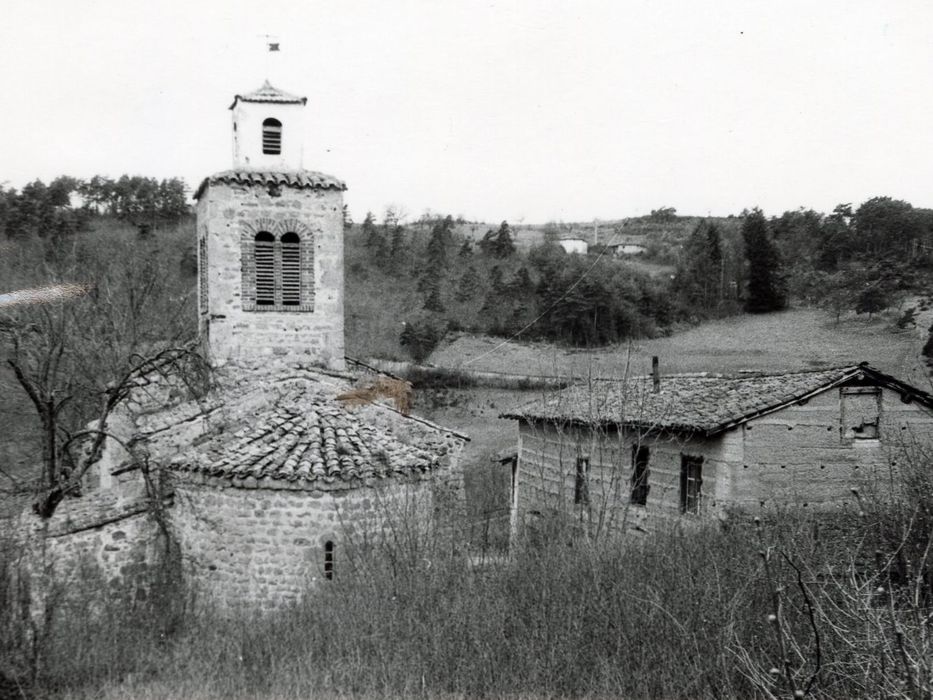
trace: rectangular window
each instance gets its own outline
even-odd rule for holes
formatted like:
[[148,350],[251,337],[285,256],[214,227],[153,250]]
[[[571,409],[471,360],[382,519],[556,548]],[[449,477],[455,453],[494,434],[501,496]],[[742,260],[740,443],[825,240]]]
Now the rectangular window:
[[680,504],[682,513],[698,513],[700,508],[702,480],[702,469],[703,457],[681,454],[681,473],[680,477],[681,485]]
[[208,274],[207,243],[206,238],[201,238],[199,242],[199,256],[198,260],[199,282],[200,287],[199,291],[200,313],[205,315],[208,311]]
[[589,458],[585,456],[577,457],[575,478],[574,499],[574,504],[589,504],[588,481]]
[[324,573],[325,579],[330,580],[334,579],[335,547],[333,541],[326,541],[324,548]]
[[636,505],[646,505],[649,488],[648,480],[649,476],[649,471],[648,467],[650,455],[650,451],[647,446],[639,445],[632,445],[632,458],[633,472],[632,476],[630,502]]
[[842,435],[844,439],[880,439],[881,387],[842,387],[841,392],[841,407]]

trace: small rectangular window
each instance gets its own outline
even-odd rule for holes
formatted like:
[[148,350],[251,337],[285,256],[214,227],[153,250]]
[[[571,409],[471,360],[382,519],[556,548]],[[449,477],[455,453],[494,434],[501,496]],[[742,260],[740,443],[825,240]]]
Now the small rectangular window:
[[324,578],[331,581],[334,577],[335,549],[333,541],[327,541],[324,546]]
[[700,507],[702,480],[702,469],[703,457],[681,454],[681,513],[699,513]]
[[646,505],[649,488],[648,480],[649,474],[648,466],[650,455],[650,451],[648,447],[643,445],[632,445],[632,457],[633,471],[631,485],[631,490],[630,503],[637,505]]
[[208,274],[207,243],[206,238],[201,238],[199,242],[198,270],[199,274],[199,292],[200,312],[202,315],[208,313]]
[[585,504],[589,504],[588,481],[589,458],[585,456],[577,457],[576,466],[574,496],[574,504]]
[[881,387],[842,387],[841,392],[841,408],[842,434],[844,439],[880,439]]

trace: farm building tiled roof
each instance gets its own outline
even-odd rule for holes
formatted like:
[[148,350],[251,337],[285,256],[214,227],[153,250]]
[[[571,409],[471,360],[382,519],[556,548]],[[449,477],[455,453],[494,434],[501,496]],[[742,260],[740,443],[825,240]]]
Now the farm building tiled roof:
[[237,94],[229,109],[233,109],[236,105],[238,101],[247,102],[288,104],[306,104],[308,98],[296,96],[272,86],[267,79],[259,89],[243,95]]
[[427,434],[439,432],[436,426],[428,426],[428,430],[400,432],[377,418],[374,406],[349,408],[326,394],[310,394],[305,391],[293,391],[248,416],[244,416],[236,426],[213,436],[189,452],[174,459],[170,466],[173,470],[229,479],[236,485],[273,485],[275,481],[289,488],[331,490],[363,486],[371,480],[426,472],[437,468],[446,449],[442,439],[431,439]]
[[258,185],[262,186],[275,185],[291,187],[299,189],[316,189],[345,191],[347,188],[345,183],[337,178],[320,172],[305,170],[289,172],[258,171],[248,170],[228,170],[211,175],[203,180],[194,195],[194,199],[199,199],[208,185],[221,184],[231,184]]
[[661,376],[659,392],[654,393],[652,377],[634,377],[627,380],[597,380],[587,384],[577,384],[499,415],[503,418],[565,422],[585,425],[630,426],[644,429],[699,433],[713,435],[848,381],[864,377],[894,389],[929,406],[933,405],[933,396],[863,364],[830,369],[772,374],[761,374],[738,376],[706,375]]

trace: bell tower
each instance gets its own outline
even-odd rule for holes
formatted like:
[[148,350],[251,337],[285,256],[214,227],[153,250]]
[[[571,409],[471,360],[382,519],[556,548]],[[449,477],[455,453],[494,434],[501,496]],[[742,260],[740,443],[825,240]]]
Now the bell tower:
[[262,169],[278,171],[294,171],[303,169],[303,149],[302,136],[307,98],[295,96],[275,88],[267,81],[258,90],[244,95],[236,95],[231,106],[233,133],[233,163],[235,169]]
[[344,370],[343,259],[343,181],[322,173],[303,169],[303,121],[307,100],[275,88],[267,82],[255,92],[235,96],[232,105],[233,168],[208,176],[196,190],[199,282],[199,334],[214,364],[236,363],[251,367],[277,359]]

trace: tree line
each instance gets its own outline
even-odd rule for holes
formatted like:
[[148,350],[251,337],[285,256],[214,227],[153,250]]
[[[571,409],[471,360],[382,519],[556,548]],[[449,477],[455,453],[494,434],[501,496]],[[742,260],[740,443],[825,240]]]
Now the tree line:
[[[404,323],[397,341],[418,361],[426,357],[447,331],[463,330],[487,334],[545,339],[575,345],[596,346],[639,335],[651,334],[671,322],[671,309],[663,283],[605,256],[599,259],[567,254],[556,242],[548,241],[525,252],[517,249],[511,227],[506,221],[478,236],[464,234],[453,217],[438,215],[429,222],[429,234],[406,226],[389,212],[379,223],[370,211],[357,231],[348,235],[348,303],[355,306],[368,291],[375,296],[388,287],[411,289],[396,311]],[[355,310],[350,308],[351,325]]]
[[57,238],[86,230],[93,216],[106,215],[131,224],[144,236],[155,228],[174,225],[191,213],[188,197],[188,188],[182,178],[155,179],[151,177],[123,175],[116,179],[97,175],[86,180],[65,176],[57,177],[48,184],[38,180],[28,183],[20,189],[0,187],[0,236],[7,238]]
[[843,313],[872,314],[897,305],[905,295],[926,293],[933,262],[933,210],[917,209],[905,201],[875,196],[854,209],[851,204],[840,204],[828,215],[809,209],[792,210],[769,219],[758,209],[747,211],[737,220],[738,234],[729,236],[719,225],[703,221],[685,242],[672,287],[680,302],[705,316],[744,310],[755,314],[785,309],[791,300],[823,307],[838,319]]
[[[933,212],[887,197],[873,197],[854,209],[850,203],[837,206],[829,215],[804,208],[769,217],[757,207],[735,217],[702,220],[670,254],[675,264],[673,275],[651,275],[595,246],[586,256],[566,254],[552,235],[527,251],[518,250],[507,221],[479,236],[472,225],[469,236],[453,217],[440,215],[411,227],[390,207],[381,221],[369,211],[355,236],[349,227],[348,245],[361,247],[349,275],[349,298],[358,293],[354,272],[383,275],[382,285],[415,286],[398,315],[405,320],[399,341],[416,359],[425,357],[448,330],[548,340],[579,346],[603,345],[638,336],[667,332],[677,324],[741,313],[769,313],[787,308],[792,301],[822,307],[838,319],[842,313],[874,314],[896,305],[908,294],[926,294],[932,264]],[[666,208],[651,213],[652,222],[677,221],[674,209]],[[903,327],[912,323],[915,310],[908,308],[899,322]]]

